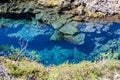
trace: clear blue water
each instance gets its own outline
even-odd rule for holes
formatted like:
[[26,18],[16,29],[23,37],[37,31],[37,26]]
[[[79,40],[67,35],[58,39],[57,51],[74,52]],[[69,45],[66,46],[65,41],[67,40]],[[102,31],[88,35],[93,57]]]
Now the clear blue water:
[[[30,55],[26,55],[28,54],[25,52],[33,50],[37,52],[40,56],[37,62],[41,63],[45,65],[49,65],[53,64],[58,65],[63,63],[67,61],[67,62],[72,63],[78,63],[83,60],[88,60],[93,61],[95,56],[99,56],[101,52],[107,52],[110,48],[114,52],[120,53],[120,32],[120,23],[83,23],[79,23],[81,24],[77,27],[79,35],[80,33],[85,34],[85,36],[84,43],[80,45],[76,44],[73,43],[68,40],[69,41],[66,41],[62,39],[58,41],[51,41],[50,38],[52,34],[53,34],[55,30],[52,26],[44,25],[43,24],[42,28],[37,28],[38,30],[38,32],[31,32],[31,30],[30,28],[26,28],[24,29],[25,25],[23,24],[20,25],[20,24],[15,28],[14,26],[6,28],[0,28],[0,45],[7,45],[11,46],[12,45],[17,48],[20,48],[20,46],[18,43],[20,38],[14,36],[12,37],[8,36],[8,35],[16,33],[20,31],[21,31],[23,32],[21,32],[17,34],[22,34],[21,40],[19,41],[24,41],[24,42],[28,41],[29,42],[27,47],[24,53],[29,59],[30,57]],[[30,33],[30,32],[34,34],[35,35],[32,35]],[[34,25],[30,25],[28,26],[33,26],[34,28]],[[28,33],[26,31],[30,29],[28,32]],[[34,37],[31,38],[31,36],[34,36]],[[26,38],[27,36],[27,39],[22,39],[25,38]],[[28,40],[29,37],[30,40]],[[24,31],[21,30],[26,30]],[[44,26],[46,27],[43,27]]]

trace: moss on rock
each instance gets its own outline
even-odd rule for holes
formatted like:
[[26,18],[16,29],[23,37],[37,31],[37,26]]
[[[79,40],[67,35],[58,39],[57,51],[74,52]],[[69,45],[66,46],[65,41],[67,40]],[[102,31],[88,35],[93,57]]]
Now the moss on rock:
[[105,61],[101,61],[96,63],[97,62],[90,62],[84,61],[78,64],[69,64],[65,63],[58,66],[54,66],[53,64],[53,66],[45,67],[42,65],[35,62],[31,61],[27,59],[23,59],[20,61],[14,61],[7,59],[3,58],[5,57],[0,57],[0,61],[9,71],[9,75],[14,76],[14,79],[12,80],[18,79],[16,80],[21,79],[27,79],[38,80],[36,79],[41,80],[64,80],[68,79],[77,80],[75,79],[79,80],[77,79],[86,80],[90,80],[94,79],[98,80],[111,79],[119,80],[120,74],[119,75],[120,61],[118,60],[110,60],[106,59]]

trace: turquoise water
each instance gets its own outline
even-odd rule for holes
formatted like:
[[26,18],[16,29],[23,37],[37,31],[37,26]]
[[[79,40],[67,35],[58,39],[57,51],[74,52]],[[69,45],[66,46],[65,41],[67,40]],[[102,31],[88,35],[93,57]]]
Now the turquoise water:
[[[18,24],[2,28],[4,27],[1,27],[0,30],[0,45],[5,47],[1,47],[0,49],[2,53],[0,55],[3,56],[8,56],[10,52],[14,55],[14,53],[12,53],[10,49],[12,48],[16,48],[19,49],[24,56],[32,60],[34,60],[45,65],[49,65],[53,64],[57,65],[61,64],[65,62],[72,63],[78,63],[84,60],[87,60],[94,61],[94,58],[100,56],[100,53],[105,52],[109,52],[107,51],[112,50],[113,54],[115,52],[120,53],[120,23],[94,23],[82,22],[84,23],[80,23],[77,28],[78,30],[78,34],[84,34],[85,36],[84,43],[82,44],[75,44],[75,43],[68,40],[61,39],[57,41],[51,41],[50,38],[52,34],[53,34],[55,30],[53,27],[53,26],[43,24],[39,26],[33,25],[22,24]],[[34,55],[37,55],[37,59],[36,60],[33,56]],[[32,53],[30,54],[31,51],[33,51],[33,55],[32,54]],[[6,48],[7,46],[7,50],[2,48]]]

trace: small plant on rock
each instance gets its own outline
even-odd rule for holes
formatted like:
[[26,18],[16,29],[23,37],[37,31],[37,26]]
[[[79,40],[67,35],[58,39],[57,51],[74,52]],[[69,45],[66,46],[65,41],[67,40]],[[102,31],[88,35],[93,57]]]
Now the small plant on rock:
[[95,62],[101,62],[101,60],[104,64],[106,61],[107,60],[111,60],[118,59],[119,55],[118,53],[114,52],[113,53],[111,49],[106,53],[100,53],[100,56],[95,58]]

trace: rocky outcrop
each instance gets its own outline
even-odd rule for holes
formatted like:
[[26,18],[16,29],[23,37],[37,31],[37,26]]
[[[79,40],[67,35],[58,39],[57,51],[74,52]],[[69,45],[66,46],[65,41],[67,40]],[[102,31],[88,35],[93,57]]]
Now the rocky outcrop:
[[3,80],[1,79],[6,80],[10,80],[10,78],[8,74],[8,70],[1,62],[0,64],[0,79]]
[[106,14],[112,15],[113,14],[119,13],[120,11],[120,0],[82,0],[86,5],[87,9],[92,12],[102,12]]
[[[46,23],[47,20],[48,22],[49,23],[54,23],[55,21],[59,21],[59,18],[61,18],[65,19],[69,21],[69,19],[67,18],[63,18],[67,15],[71,15],[73,16],[69,18],[75,20],[76,18],[76,16],[80,16],[81,20],[80,18],[79,21],[86,21],[91,20],[91,18],[99,18],[104,17],[108,15],[117,14],[119,14],[120,8],[119,9],[120,1],[118,0],[113,0],[115,1],[107,0],[109,1],[102,0],[104,1],[98,0],[81,0],[83,1],[75,0],[74,2],[70,2],[66,0],[66,1],[63,0],[62,2],[59,0],[47,0],[49,1],[43,0],[38,0],[33,1],[29,0],[23,1],[25,0],[17,1],[17,0],[12,2],[6,1],[6,3],[0,3],[0,15],[1,17],[16,18],[21,18],[22,16],[23,20],[25,18],[30,19],[30,17],[36,17],[36,19],[41,20]],[[47,18],[49,19],[46,20],[46,18]],[[116,17],[118,17],[117,15]],[[87,20],[86,19],[87,16]],[[11,16],[13,17],[10,17]]]

